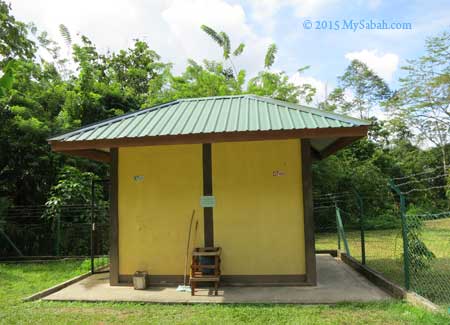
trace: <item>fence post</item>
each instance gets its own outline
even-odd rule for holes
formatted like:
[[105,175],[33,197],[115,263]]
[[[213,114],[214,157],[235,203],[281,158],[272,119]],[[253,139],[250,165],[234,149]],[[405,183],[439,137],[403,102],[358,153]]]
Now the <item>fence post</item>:
[[347,240],[346,238],[344,229],[340,213],[340,210],[337,206],[336,208],[336,221],[338,229],[338,233],[342,238],[344,243],[344,247],[347,255],[350,256],[351,256]]
[[91,181],[91,224],[90,235],[91,233],[90,240],[90,246],[91,270],[91,274],[93,274],[95,269],[94,262],[94,256],[95,242],[94,244],[95,237],[94,239],[95,233],[95,198],[94,200],[95,192],[95,182],[93,178]]
[[56,256],[59,256],[60,254],[60,250],[61,232],[61,212],[60,210],[57,214],[56,219],[56,244],[55,242],[56,248]]
[[1,223],[0,224],[0,234],[3,235],[3,236],[13,248],[19,256],[24,256],[23,254],[17,247],[14,243],[4,231],[3,231]]
[[366,263],[365,242],[364,222],[363,203],[361,196],[359,194],[356,189],[353,189],[354,192],[357,199],[358,206],[359,210],[359,222],[360,228],[361,248],[361,261],[364,266]]
[[403,248],[404,263],[404,267],[405,287],[408,291],[410,288],[410,281],[409,254],[408,239],[407,237],[408,231],[406,219],[406,204],[405,197],[400,190],[391,179],[390,184],[391,188],[395,191],[398,196],[399,194],[400,202],[400,210],[402,226]]
[[341,246],[341,239],[340,234],[338,220],[337,215],[338,205],[337,207],[337,202],[335,201],[336,218],[336,225],[337,237],[338,255],[340,254]]

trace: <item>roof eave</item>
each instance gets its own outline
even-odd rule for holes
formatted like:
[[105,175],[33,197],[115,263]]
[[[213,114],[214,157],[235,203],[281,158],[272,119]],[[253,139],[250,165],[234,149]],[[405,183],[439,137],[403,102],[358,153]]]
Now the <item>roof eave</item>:
[[321,128],[307,129],[255,131],[209,133],[157,136],[149,136],[133,138],[122,138],[74,141],[70,141],[50,140],[49,143],[54,151],[66,151],[98,149],[124,147],[181,144],[197,144],[206,143],[225,142],[290,139],[301,138],[308,139],[331,138],[347,138],[354,139],[366,136],[368,131],[369,126],[364,125],[360,126],[335,128]]

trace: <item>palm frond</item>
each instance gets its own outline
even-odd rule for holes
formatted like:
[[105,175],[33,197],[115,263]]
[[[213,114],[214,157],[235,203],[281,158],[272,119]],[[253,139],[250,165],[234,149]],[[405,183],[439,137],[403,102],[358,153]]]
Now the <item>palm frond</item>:
[[67,27],[63,24],[61,24],[60,23],[59,28],[60,33],[64,40],[67,46],[71,46],[72,42],[71,36],[69,31]]
[[201,66],[194,60],[189,58],[188,61],[187,59],[189,65],[197,69],[201,69]]
[[297,70],[300,74],[307,70],[312,66],[309,65],[305,65],[307,66],[304,66],[300,68]]
[[219,46],[223,47],[223,40],[219,34],[213,29],[210,27],[205,25],[201,25],[201,29],[213,39]]
[[265,56],[264,67],[268,69],[269,68],[273,65],[275,60],[275,56],[277,52],[277,48],[275,43],[274,43],[270,45],[267,51]]
[[238,47],[234,50],[233,55],[234,56],[238,56],[242,54],[245,47],[245,44],[244,43],[240,43]]
[[230,57],[231,48],[229,36],[224,32],[222,30],[219,35],[223,41],[222,47],[223,49],[223,56],[226,60],[227,59]]

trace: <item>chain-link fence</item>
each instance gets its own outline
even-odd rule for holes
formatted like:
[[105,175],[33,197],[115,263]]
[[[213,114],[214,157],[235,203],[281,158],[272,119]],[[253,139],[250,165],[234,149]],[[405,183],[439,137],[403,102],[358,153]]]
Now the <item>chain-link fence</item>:
[[98,207],[90,205],[72,205],[59,207],[56,213],[49,214],[46,206],[17,206],[6,209],[0,216],[0,260],[7,261],[53,260],[61,258],[70,259],[78,259],[85,262],[79,264],[79,267],[85,269],[88,264],[90,270],[97,270],[109,264],[108,254],[109,248],[109,226],[108,209],[104,207]]
[[[432,202],[427,210],[422,203],[421,209],[417,209],[413,203],[418,201],[417,194],[414,199],[408,196],[417,191],[407,190],[397,186],[398,180],[385,187],[388,191],[383,190],[382,201],[378,202],[371,193],[360,193],[353,191],[335,193],[315,194],[314,199],[314,210],[316,223],[319,219],[319,225],[316,230],[316,250],[328,250],[339,249],[343,252],[347,250],[352,257],[381,274],[386,278],[408,289],[416,292],[438,305],[445,306],[450,306],[450,209],[444,205],[436,206],[436,202]],[[384,205],[384,209],[370,215],[370,204]],[[426,187],[421,186],[421,192],[427,193],[427,190],[437,190],[436,186]],[[343,227],[339,230],[339,219]],[[445,203],[445,193],[443,199]]]
[[446,304],[450,305],[450,212],[431,215],[406,215],[407,237],[407,261],[409,269],[410,279],[410,289],[438,304]]

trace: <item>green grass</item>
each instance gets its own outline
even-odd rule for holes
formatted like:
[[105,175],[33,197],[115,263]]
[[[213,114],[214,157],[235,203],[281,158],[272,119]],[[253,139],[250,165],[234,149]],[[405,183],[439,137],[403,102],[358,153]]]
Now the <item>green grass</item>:
[[[435,254],[436,258],[432,260],[428,268],[418,270],[415,272],[411,272],[411,288],[418,293],[426,297],[437,304],[445,306],[450,306],[450,218],[445,219],[425,221],[423,231],[421,238],[429,250]],[[385,277],[398,284],[404,287],[404,280],[403,261],[402,257],[403,251],[403,243],[400,229],[391,229],[387,230],[374,230],[365,232],[366,248],[366,264],[373,269],[382,273]],[[361,244],[359,231],[347,231],[346,236],[348,240],[351,255],[361,261]],[[326,233],[316,234],[316,249],[336,249],[337,245],[336,234]]]
[[260,324],[266,323],[275,324],[448,324],[450,319],[446,314],[434,314],[400,301],[357,304],[341,304],[334,306],[263,305],[169,305],[126,303],[80,303],[35,301],[24,303],[21,298],[56,284],[85,271],[89,264],[74,261],[39,264],[0,264],[0,323],[5,324],[132,324],[140,323],[167,324],[205,324],[209,323],[226,324],[237,324],[241,323]]

